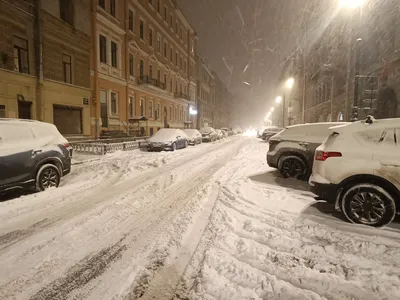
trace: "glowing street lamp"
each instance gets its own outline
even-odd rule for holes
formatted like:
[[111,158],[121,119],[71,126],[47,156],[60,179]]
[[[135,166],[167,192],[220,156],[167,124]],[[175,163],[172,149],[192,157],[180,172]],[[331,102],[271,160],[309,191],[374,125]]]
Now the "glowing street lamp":
[[294,83],[294,78],[289,78],[286,82],[286,87],[290,89],[293,87]]
[[283,97],[280,96],[276,97],[275,102],[278,103],[278,104],[282,102],[282,98]]
[[274,112],[275,108],[273,106],[272,108],[271,106],[270,113]]

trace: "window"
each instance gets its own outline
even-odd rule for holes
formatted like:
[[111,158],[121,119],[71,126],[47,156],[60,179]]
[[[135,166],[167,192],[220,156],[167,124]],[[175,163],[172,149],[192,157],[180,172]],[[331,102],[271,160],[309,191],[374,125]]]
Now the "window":
[[184,62],[184,71],[186,74],[187,64],[186,59]]
[[173,62],[173,50],[171,46],[170,49],[170,61]]
[[164,19],[166,23],[167,21],[167,6],[164,6]]
[[167,88],[167,76],[168,75],[164,74],[164,80],[165,88]]
[[157,79],[159,83],[161,80],[161,72],[159,69],[157,72]]
[[178,121],[178,107],[175,107],[175,120]]
[[110,14],[115,17],[116,15],[116,0],[110,0]]
[[170,92],[173,92],[173,88],[172,77],[170,80]]
[[5,112],[6,108],[5,105],[0,105],[0,118],[5,118],[6,116],[6,110]]
[[144,39],[144,24],[143,20],[140,20],[140,37],[143,41]]
[[356,136],[360,137],[364,142],[369,143],[378,144],[384,140],[386,136],[386,131],[382,129],[376,129],[378,130],[374,130],[360,131],[356,133]]
[[151,101],[149,101],[149,113],[148,117],[151,118],[153,118],[153,102]]
[[140,60],[140,76],[143,77],[144,75],[144,61],[142,60]]
[[159,35],[157,35],[157,50],[160,54],[161,50],[161,36]]
[[170,25],[172,29],[173,23],[173,16],[174,15],[170,14]]
[[100,62],[103,63],[107,63],[107,42],[105,37],[101,35],[100,34],[99,40],[100,58]]
[[172,120],[172,106],[170,106],[169,115],[169,119]]
[[28,44],[27,40],[22,39],[18,37],[14,36],[13,38],[14,44],[14,70],[23,73],[29,73],[29,67],[28,48]]
[[161,9],[161,0],[157,0],[157,12],[160,13]]
[[130,76],[134,76],[134,58],[133,54],[129,54],[129,72]]
[[181,26],[180,28],[180,36],[181,40],[183,36],[183,30]]
[[152,79],[153,76],[153,67],[151,64],[149,67],[149,74]]
[[135,116],[135,103],[134,98],[135,97],[131,96],[129,98],[129,117],[132,118]]
[[175,61],[177,67],[178,65],[178,54],[176,51],[175,56]]
[[175,31],[177,35],[178,33],[178,22],[176,22],[175,26],[176,24]]
[[182,61],[182,57],[180,57],[180,62],[179,66],[182,71],[183,66]]
[[118,94],[114,92],[111,92],[111,114],[114,115],[118,115]]
[[164,42],[164,56],[167,57],[167,44],[168,43]]
[[103,8],[104,10],[105,8],[105,0],[99,0],[98,2],[99,6]]
[[191,52],[194,53],[194,42],[192,39],[191,44]]
[[152,126],[150,129],[150,135],[151,137],[154,133],[154,129]]
[[149,30],[149,46],[153,47],[153,31],[150,27]]
[[59,1],[60,9],[60,18],[67,23],[71,25],[73,24],[73,7],[72,0],[61,0]]
[[62,58],[63,74],[63,78],[65,83],[72,83],[72,75],[71,56],[63,54],[62,53]]
[[149,0],[149,4],[152,5],[153,5],[153,1],[151,0]]
[[156,120],[159,120],[160,118],[161,105],[158,103],[157,105],[156,116]]
[[118,49],[117,44],[115,42],[111,41],[111,62],[113,67],[117,68],[118,66],[118,57],[117,53]]
[[132,31],[133,31],[134,25],[134,15],[132,10],[130,8],[129,10],[129,30]]
[[140,114],[141,116],[145,116],[145,98],[141,97],[140,100]]

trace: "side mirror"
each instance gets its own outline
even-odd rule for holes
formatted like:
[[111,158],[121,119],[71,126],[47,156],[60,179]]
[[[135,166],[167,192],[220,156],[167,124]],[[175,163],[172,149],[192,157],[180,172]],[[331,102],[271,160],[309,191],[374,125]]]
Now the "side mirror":
[[181,137],[179,136],[175,137],[179,140]]

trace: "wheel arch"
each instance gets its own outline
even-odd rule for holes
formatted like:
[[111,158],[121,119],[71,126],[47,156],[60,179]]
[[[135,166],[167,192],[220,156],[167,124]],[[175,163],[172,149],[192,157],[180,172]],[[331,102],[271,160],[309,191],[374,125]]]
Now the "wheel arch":
[[56,166],[59,171],[61,177],[63,173],[63,165],[62,160],[56,157],[49,157],[44,159],[38,163],[35,169],[35,177],[43,165],[50,164],[52,164]]
[[[397,204],[397,211],[400,211],[400,190],[392,183],[386,179],[382,177],[376,175],[368,174],[359,174],[346,178],[338,185],[342,188],[341,195],[342,196],[345,191],[352,186],[356,184],[365,183],[370,183],[375,184],[383,188],[393,197]],[[341,199],[343,197],[338,197],[337,204],[341,206]]]
[[292,150],[285,151],[287,150],[283,151],[282,152],[278,158],[278,169],[281,167],[282,161],[283,158],[289,156],[297,156],[300,158],[301,158],[307,169],[307,173],[310,167],[307,161],[306,156],[302,153],[298,151]]

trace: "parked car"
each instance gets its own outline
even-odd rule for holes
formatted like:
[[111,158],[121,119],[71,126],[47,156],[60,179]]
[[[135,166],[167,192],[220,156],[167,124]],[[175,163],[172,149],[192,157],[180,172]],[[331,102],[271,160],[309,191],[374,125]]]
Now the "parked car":
[[278,133],[283,130],[285,129],[276,127],[271,127],[264,130],[261,136],[261,139],[265,141],[269,141],[270,138]]
[[309,180],[312,191],[322,199],[334,204],[337,211],[341,211],[350,222],[378,227],[389,224],[400,210],[400,118],[395,119],[375,120],[371,122],[359,121],[348,125],[331,128],[329,138],[316,150],[312,175]]
[[241,127],[239,126],[234,126],[232,130],[234,135],[238,134],[242,134],[242,132],[243,132]]
[[180,129],[176,129],[165,128],[161,129],[148,139],[148,151],[174,151],[178,149],[187,148],[188,146],[188,135]]
[[205,142],[213,142],[217,140],[218,136],[214,128],[210,127],[205,127],[200,129],[200,133],[202,134],[202,141]]
[[185,132],[188,137],[188,141],[189,145],[194,145],[194,146],[202,143],[202,136],[200,132],[196,129],[184,129],[183,131]]
[[231,130],[228,129],[230,128],[224,128],[226,127],[220,129],[222,130],[222,131],[226,133],[228,137],[232,136],[233,135],[233,131]]
[[215,131],[217,135],[217,139],[219,140],[224,138],[224,133],[223,135],[222,130],[218,129],[215,129]]
[[227,131],[221,129],[221,131],[223,138],[227,138],[229,136]]
[[267,161],[270,166],[279,170],[284,178],[293,177],[299,179],[307,179],[311,173],[315,149],[329,136],[329,127],[347,124],[342,122],[328,122],[326,123],[322,123],[304,124],[291,126],[280,132],[269,139],[269,150],[267,154]]
[[69,145],[67,140],[62,136],[53,124],[30,120],[8,119],[0,119],[0,194],[9,190],[18,188],[27,189],[33,189],[40,191],[53,187],[58,187],[62,177],[71,172],[71,163],[72,149]]

